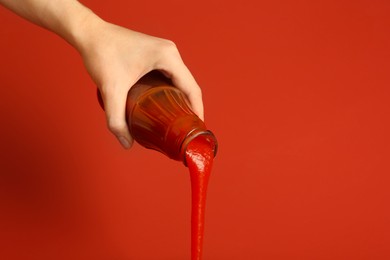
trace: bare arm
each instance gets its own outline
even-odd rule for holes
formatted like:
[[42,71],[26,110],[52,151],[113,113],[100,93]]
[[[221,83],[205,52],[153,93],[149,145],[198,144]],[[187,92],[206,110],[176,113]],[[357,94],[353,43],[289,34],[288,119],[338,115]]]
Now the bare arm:
[[170,77],[175,85],[186,93],[196,114],[203,119],[203,106],[200,88],[188,69],[183,62],[175,45],[170,41],[137,32],[106,22],[76,0],[0,0],[0,4],[28,20],[57,34],[77,49],[83,58],[87,70],[101,92],[105,108],[108,128],[118,139],[125,148],[129,148],[133,141],[126,124],[125,111],[127,94],[130,88],[144,75],[154,69],[160,70]]
[[0,4],[4,5],[7,8],[24,18],[59,35],[74,46],[77,46],[76,42],[81,35],[84,28],[82,28],[89,16],[95,16],[90,10],[77,1],[69,0],[25,0],[21,1],[15,0],[0,0]]

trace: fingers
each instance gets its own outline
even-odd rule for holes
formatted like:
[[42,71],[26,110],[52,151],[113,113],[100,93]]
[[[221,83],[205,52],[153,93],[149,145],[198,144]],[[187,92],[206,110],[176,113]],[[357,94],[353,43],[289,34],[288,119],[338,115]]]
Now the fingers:
[[[204,120],[204,111],[201,90],[188,68],[184,64],[178,50],[173,42],[166,40],[137,33],[135,38],[133,32],[126,31],[126,37],[115,37],[117,34],[112,37],[102,39],[109,39],[114,42],[108,41],[108,44],[102,46],[109,49],[102,49],[92,52],[92,58],[88,57],[89,71],[97,83],[102,96],[107,121],[107,125],[109,129],[117,138],[124,148],[129,149],[132,145],[133,141],[128,128],[126,117],[126,107],[128,91],[144,74],[152,70],[156,69],[161,71],[170,78],[175,86],[184,92],[188,99],[191,107],[193,111],[200,119]],[[127,37],[135,39],[128,41]]]
[[175,73],[172,74],[171,79],[174,85],[183,91],[189,99],[191,107],[194,112],[200,119],[204,120],[204,112],[201,89],[188,69],[183,63],[180,70],[175,70]]
[[107,125],[109,129],[117,138],[120,143],[125,149],[129,149],[133,143],[133,139],[130,134],[127,123],[126,118],[126,105],[128,88],[118,87],[112,87],[108,88],[103,86],[102,96],[107,120]]
[[167,41],[167,45],[165,48],[165,54],[159,64],[158,69],[164,72],[164,74],[170,78],[175,86],[184,92],[189,100],[191,107],[195,114],[199,116],[200,119],[204,120],[204,112],[201,89],[191,73],[184,63],[174,43]]

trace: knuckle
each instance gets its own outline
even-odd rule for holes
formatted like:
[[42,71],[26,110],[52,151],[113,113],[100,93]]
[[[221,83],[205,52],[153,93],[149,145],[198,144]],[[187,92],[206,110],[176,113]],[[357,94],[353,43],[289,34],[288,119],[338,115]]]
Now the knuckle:
[[162,45],[162,51],[165,53],[172,55],[172,54],[176,55],[180,54],[179,53],[178,49],[176,45],[173,41],[169,40],[163,40]]
[[195,91],[196,91],[197,95],[199,95],[201,98],[203,94],[201,93],[203,93],[201,88],[198,86]]
[[126,123],[125,125],[123,122],[116,120],[108,119],[107,122],[107,126],[108,128],[113,134],[118,135],[123,132],[123,131],[126,127]]
[[195,86],[197,87],[194,87],[191,91],[193,95],[199,98],[202,98],[202,90],[199,86]]
[[175,49],[177,49],[177,47],[175,43],[171,40],[167,40],[165,39],[164,41],[167,47]]

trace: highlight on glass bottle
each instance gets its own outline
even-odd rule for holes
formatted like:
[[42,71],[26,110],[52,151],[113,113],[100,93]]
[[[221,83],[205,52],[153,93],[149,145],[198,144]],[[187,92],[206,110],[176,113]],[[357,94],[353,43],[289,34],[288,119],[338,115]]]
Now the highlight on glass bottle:
[[[185,154],[187,146],[193,139],[202,135],[214,150],[214,155],[216,155],[218,145],[216,138],[212,132],[208,130],[205,124],[191,109],[187,98],[183,92],[172,85],[170,81],[160,73],[156,71],[152,71],[139,80],[129,91],[127,99],[126,115],[129,129],[132,136],[138,143],[146,148],[156,150],[175,160],[182,161],[185,165]],[[99,91],[99,103],[103,106]]]

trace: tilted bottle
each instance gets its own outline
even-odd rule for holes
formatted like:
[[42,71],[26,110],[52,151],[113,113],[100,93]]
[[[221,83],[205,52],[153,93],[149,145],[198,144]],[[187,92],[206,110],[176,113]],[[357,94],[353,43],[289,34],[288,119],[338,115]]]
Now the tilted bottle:
[[[217,141],[213,133],[207,129],[205,124],[191,109],[185,94],[180,90],[172,85],[172,83],[159,72],[153,71],[142,78],[130,89],[127,99],[126,114],[128,126],[132,137],[141,145],[147,148],[156,150],[175,160],[182,161],[185,165],[185,154],[187,146],[195,137],[202,136],[210,143],[214,150],[214,156],[217,151]],[[99,94],[99,100],[102,106],[101,98]]]

